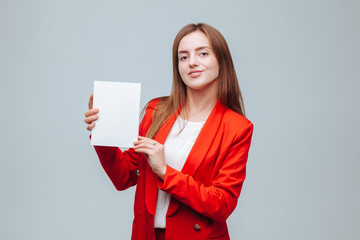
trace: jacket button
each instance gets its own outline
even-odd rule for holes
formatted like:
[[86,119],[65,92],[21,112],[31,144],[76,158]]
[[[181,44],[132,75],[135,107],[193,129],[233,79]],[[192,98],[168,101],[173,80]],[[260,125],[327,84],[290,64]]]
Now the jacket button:
[[137,176],[140,176],[140,172],[137,168],[135,171],[135,172]]
[[194,224],[193,226],[194,230],[199,231],[201,230],[201,228],[199,224]]

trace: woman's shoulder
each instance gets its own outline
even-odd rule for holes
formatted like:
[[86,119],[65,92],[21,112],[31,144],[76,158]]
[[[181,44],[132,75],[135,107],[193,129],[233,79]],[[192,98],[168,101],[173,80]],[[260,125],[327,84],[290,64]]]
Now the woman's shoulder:
[[161,103],[165,101],[165,100],[169,98],[166,96],[162,96],[164,97],[158,97],[150,100],[144,107],[142,111],[142,116],[145,117],[149,117],[151,120],[153,116],[159,108],[160,107],[161,109],[161,106],[159,106],[159,103]]
[[244,116],[239,113],[236,112],[228,108],[225,108],[224,115],[224,120],[229,121],[235,124],[246,124],[244,125],[252,124],[251,121]]
[[244,132],[251,131],[252,133],[253,127],[253,123],[248,119],[244,116],[228,108],[225,108],[224,114],[223,117],[223,125],[224,123],[227,127],[227,129],[231,129],[231,130],[235,135],[236,133],[236,132],[240,134]]
[[164,101],[169,98],[168,97],[168,96],[161,96],[163,97],[158,97],[150,100],[146,105],[145,108],[148,109],[154,110],[159,103]]

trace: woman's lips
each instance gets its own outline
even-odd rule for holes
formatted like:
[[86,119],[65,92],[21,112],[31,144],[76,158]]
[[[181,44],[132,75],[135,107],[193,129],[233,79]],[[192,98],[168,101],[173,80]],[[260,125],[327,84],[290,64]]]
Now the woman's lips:
[[198,70],[199,71],[192,71],[188,73],[189,76],[193,78],[199,77],[201,75],[202,71]]

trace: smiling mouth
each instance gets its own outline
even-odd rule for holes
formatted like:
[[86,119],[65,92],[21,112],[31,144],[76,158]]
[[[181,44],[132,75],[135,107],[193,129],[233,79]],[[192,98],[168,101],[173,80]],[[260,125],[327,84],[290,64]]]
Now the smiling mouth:
[[192,71],[187,75],[193,76],[197,76],[201,74],[203,72],[201,71]]

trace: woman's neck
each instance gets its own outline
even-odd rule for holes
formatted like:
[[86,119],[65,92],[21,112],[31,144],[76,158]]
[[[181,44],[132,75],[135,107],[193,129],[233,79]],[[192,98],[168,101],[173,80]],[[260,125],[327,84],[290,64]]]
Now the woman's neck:
[[210,92],[208,91],[196,91],[190,90],[190,92],[188,88],[186,101],[181,111],[180,116],[185,119],[190,121],[197,122],[201,122],[206,121],[212,110],[216,104],[218,99],[217,95],[217,91]]

